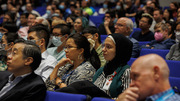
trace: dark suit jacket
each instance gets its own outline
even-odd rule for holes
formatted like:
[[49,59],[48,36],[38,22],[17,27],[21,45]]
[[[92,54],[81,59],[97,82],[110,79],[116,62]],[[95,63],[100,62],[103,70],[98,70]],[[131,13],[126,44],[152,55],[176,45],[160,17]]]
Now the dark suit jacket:
[[[9,91],[0,98],[0,101],[44,101],[46,94],[46,87],[44,82],[41,77],[37,75],[34,72],[24,78],[15,86]],[[8,78],[11,73],[7,72],[9,71],[3,71],[5,72],[0,72],[0,91],[3,88],[8,81]]]

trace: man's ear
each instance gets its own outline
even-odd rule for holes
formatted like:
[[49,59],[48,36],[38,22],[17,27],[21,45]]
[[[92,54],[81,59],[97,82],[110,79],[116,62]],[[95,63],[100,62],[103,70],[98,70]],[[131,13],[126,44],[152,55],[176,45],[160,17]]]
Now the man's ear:
[[95,33],[94,35],[94,39],[97,40],[98,40],[98,37],[100,37],[98,33]]
[[158,66],[154,66],[153,69],[154,75],[154,79],[157,80],[159,79],[160,75],[160,68]]
[[46,43],[44,38],[43,37],[40,41],[40,45],[42,46],[46,44],[44,43]]
[[27,66],[31,64],[34,60],[32,57],[27,57],[25,60],[25,65]]

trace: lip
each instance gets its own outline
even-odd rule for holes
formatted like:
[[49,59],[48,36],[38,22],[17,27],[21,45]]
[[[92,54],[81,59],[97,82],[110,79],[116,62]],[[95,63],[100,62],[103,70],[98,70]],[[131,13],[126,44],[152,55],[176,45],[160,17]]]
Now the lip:
[[7,66],[11,63],[7,61],[6,65],[7,63]]

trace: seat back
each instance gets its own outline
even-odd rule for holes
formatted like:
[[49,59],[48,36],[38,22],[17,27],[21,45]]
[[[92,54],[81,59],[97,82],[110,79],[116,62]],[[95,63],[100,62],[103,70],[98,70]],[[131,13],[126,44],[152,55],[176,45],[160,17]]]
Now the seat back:
[[180,61],[166,60],[167,63],[170,71],[170,77],[180,77]]
[[95,97],[90,101],[115,101],[115,100],[104,98],[99,97]]
[[156,54],[160,55],[161,57],[165,59],[166,56],[169,51],[170,50],[166,50],[154,49],[141,49],[140,53],[140,57],[141,56],[153,53]]
[[169,77],[170,84],[172,88],[173,88],[175,92],[180,93],[180,78],[173,77]]
[[86,95],[77,94],[73,94],[65,93],[57,92],[47,91],[45,101],[86,101],[87,98]]

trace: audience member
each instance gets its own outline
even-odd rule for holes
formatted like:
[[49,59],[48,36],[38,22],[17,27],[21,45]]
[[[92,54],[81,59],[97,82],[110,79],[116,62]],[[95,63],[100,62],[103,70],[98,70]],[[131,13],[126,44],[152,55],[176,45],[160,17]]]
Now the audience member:
[[103,67],[105,65],[106,61],[104,58],[102,50],[102,46],[100,37],[99,32],[97,28],[93,26],[88,26],[90,27],[85,28],[82,33],[88,40],[89,41],[91,42],[93,46],[92,46],[96,51],[98,55],[101,62],[101,67]]
[[36,25],[32,27],[31,26],[31,30],[30,28],[28,32],[28,37],[27,39],[32,41],[38,45],[40,47],[42,56],[41,63],[37,69],[36,68],[35,73],[41,76],[44,81],[47,79],[53,70],[55,66],[57,63],[57,61],[53,56],[49,55],[49,54],[46,49],[47,49],[47,45],[49,41],[50,35],[49,36],[49,31],[47,27],[43,25]]
[[[54,69],[50,76],[47,80],[46,83],[48,90],[55,90],[57,86],[57,88],[62,88],[73,83],[74,82],[86,80],[92,81],[92,79],[96,71],[100,66],[100,61],[95,50],[93,49],[91,52],[90,48],[90,44],[87,39],[87,38],[79,34],[72,34],[67,40],[65,47],[66,57],[68,58],[65,58],[61,59]],[[73,64],[72,62],[73,60]]]
[[115,25],[115,33],[118,34],[122,34],[128,38],[133,44],[133,49],[131,58],[132,57],[134,57],[134,58],[138,56],[139,54],[139,42],[135,39],[131,37],[128,36],[132,33],[133,29],[133,23],[131,19],[124,17],[121,18],[120,17]]
[[99,69],[98,70],[94,76],[93,80],[94,84],[109,95],[113,98],[116,97],[125,90],[129,86],[130,82],[130,67],[127,63],[131,57],[132,51],[132,46],[133,46],[132,42],[123,35],[119,34],[110,34],[106,39],[104,43],[103,52],[104,57],[107,62],[108,60],[107,64]]
[[46,8],[46,13],[43,15],[41,16],[46,19],[50,19],[53,13],[54,13],[54,8],[53,10],[51,5],[48,5]]
[[149,30],[150,27],[152,23],[153,19],[153,18],[150,14],[146,13],[145,12],[142,16],[142,17],[139,22],[139,29],[140,27],[141,31],[135,31],[132,36],[134,38],[138,41],[149,41],[154,40],[154,33]]
[[172,39],[170,39],[168,34],[169,32],[168,26],[166,24],[162,23],[157,23],[159,24],[156,24],[154,28],[155,32],[154,36],[155,38],[155,40],[153,40],[149,43],[145,45],[141,45],[143,46],[140,48],[155,49],[170,49],[170,47],[176,42]]
[[75,20],[77,17],[75,14],[72,14],[68,16],[66,20],[66,22],[68,26],[70,29],[70,33],[72,33],[74,28],[73,27]]
[[98,13],[100,14],[104,14],[108,11],[109,7],[109,1],[107,0],[105,0],[103,4],[103,7],[99,9]]
[[29,41],[23,41],[25,42],[20,41],[22,42],[18,42],[13,46],[12,51],[9,55],[8,54],[7,61],[8,71],[0,72],[0,100],[3,101],[17,101],[17,99],[20,101],[44,101],[46,93],[46,87],[41,77],[35,74],[34,71],[39,65],[41,61],[41,55],[40,48],[36,45],[33,43]]
[[179,45],[180,39],[180,22],[176,27],[175,36],[176,34],[176,44],[175,44],[171,47],[169,52],[166,56],[166,59],[169,60],[173,60],[180,61],[180,43]]
[[142,56],[135,60],[131,67],[131,82],[130,87],[121,94],[118,97],[116,101],[157,101],[178,101],[180,98],[180,96],[174,92],[170,85],[169,80],[169,69],[167,64],[163,58],[158,55],[154,54],[147,54],[149,55]]
[[59,61],[63,58],[66,57],[65,54],[65,48],[64,50],[65,44],[67,39],[70,34],[70,30],[67,25],[61,24],[57,25],[52,29],[52,34],[51,41],[55,47],[48,48],[47,51],[50,55],[54,56],[57,60],[58,61]]
[[88,25],[88,19],[85,17],[80,17],[76,18],[76,19],[74,23],[74,30],[73,35],[74,33],[81,34],[85,27],[86,28]]
[[99,25],[101,26],[98,27],[100,35],[108,35],[114,33],[115,30],[114,25],[116,23],[115,16],[116,18],[115,13],[115,11],[111,10],[109,12],[108,10],[105,14],[104,21],[105,22]]
[[150,28],[150,31],[154,32],[154,26],[158,23],[163,22],[161,23],[165,23],[165,20],[163,20],[163,11],[159,9],[155,10],[154,10],[153,14],[153,18],[154,18],[153,22]]
[[26,6],[26,11],[23,13],[30,13],[28,14],[32,13],[38,15],[36,16],[40,16],[40,15],[37,11],[33,10],[33,7],[31,3],[27,3]]
[[26,27],[28,22],[28,18],[29,14],[27,13],[22,13],[20,17],[20,27],[18,28]]
[[6,62],[7,60],[7,56],[10,51],[11,53],[11,50],[14,45],[14,42],[17,38],[18,40],[18,35],[15,33],[10,32],[2,34],[3,35],[1,41],[1,47],[0,51],[1,49],[0,54],[0,71],[5,71],[7,68]]
[[127,5],[125,9],[126,11],[126,15],[125,13],[126,17],[134,17],[135,16],[138,9],[138,7],[134,4],[133,3],[131,0],[125,0],[125,4]]

